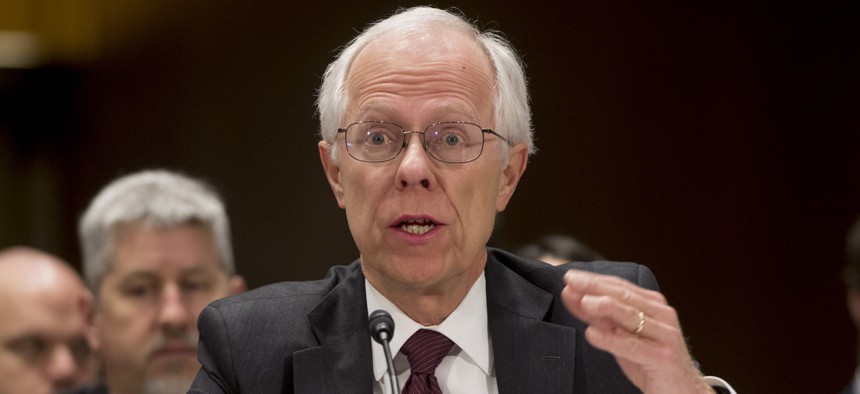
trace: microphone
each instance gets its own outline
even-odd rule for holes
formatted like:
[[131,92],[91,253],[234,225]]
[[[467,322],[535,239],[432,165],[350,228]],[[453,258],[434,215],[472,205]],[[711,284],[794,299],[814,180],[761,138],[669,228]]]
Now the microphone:
[[389,340],[393,337],[394,327],[394,323],[390,314],[384,310],[376,310],[369,315],[368,322],[370,335],[376,342],[382,344],[388,368],[389,381],[391,386],[391,394],[398,394],[399,390],[399,383],[394,371],[393,360],[389,345]]

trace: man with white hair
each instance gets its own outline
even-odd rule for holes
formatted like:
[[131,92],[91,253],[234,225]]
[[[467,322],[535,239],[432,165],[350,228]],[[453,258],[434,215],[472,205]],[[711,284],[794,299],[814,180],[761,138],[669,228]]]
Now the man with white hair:
[[[556,267],[487,247],[497,213],[503,211],[511,199],[533,149],[525,76],[517,54],[499,34],[482,32],[458,14],[428,7],[416,7],[400,12],[373,25],[356,37],[326,69],[318,99],[322,138],[317,146],[325,173],[339,207],[343,208],[360,257],[350,265],[333,267],[323,280],[276,284],[210,304],[199,317],[201,370],[192,386],[192,393],[463,393],[713,393],[708,380],[700,375],[688,352],[675,311],[656,290],[656,280],[646,267],[628,263],[572,263]],[[368,318],[375,309],[388,310],[396,329],[390,339],[391,363],[369,335]]]
[[122,394],[154,394],[185,393],[200,366],[197,360],[198,333],[196,324],[199,313],[211,301],[244,291],[246,286],[243,278],[235,274],[227,215],[220,197],[204,182],[173,172],[158,170],[139,172],[122,177],[107,185],[92,201],[80,220],[79,233],[83,254],[84,275],[97,298],[95,319],[105,363],[106,391]]

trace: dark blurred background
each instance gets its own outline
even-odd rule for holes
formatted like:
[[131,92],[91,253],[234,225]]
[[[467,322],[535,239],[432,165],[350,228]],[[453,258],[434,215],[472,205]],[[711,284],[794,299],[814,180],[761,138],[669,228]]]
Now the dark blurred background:
[[[726,378],[742,393],[836,393],[853,374],[856,334],[846,312],[840,275],[845,231],[860,212],[859,56],[860,18],[855,3],[669,2],[574,1],[554,3],[467,0],[434,3],[440,7],[456,6],[483,26],[502,29],[525,59],[531,88],[538,154],[533,157],[509,209],[500,217],[491,244],[513,249],[548,232],[570,233],[611,259],[646,263],[656,273],[666,296],[678,310],[690,344],[705,372]],[[357,257],[342,211],[338,209],[321,169],[316,146],[318,127],[313,105],[320,77],[338,48],[366,24],[403,6],[421,4],[412,1],[336,2],[157,0],[2,0],[0,12],[0,247],[21,243],[46,249],[80,265],[75,229],[77,218],[99,188],[119,175],[145,168],[167,167],[205,178],[218,187],[228,203],[238,268],[253,287],[277,281],[319,278],[330,265],[348,263]]]

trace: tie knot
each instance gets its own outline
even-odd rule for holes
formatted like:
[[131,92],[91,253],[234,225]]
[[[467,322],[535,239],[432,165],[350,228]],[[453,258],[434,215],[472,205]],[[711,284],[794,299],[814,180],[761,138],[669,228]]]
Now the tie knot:
[[433,374],[436,368],[454,345],[452,341],[443,334],[436,331],[424,329],[420,329],[405,342],[400,351],[407,357],[412,373]]

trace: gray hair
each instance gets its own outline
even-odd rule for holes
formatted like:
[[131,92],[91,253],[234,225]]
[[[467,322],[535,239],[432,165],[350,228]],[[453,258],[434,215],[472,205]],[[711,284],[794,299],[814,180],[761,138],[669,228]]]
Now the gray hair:
[[190,224],[203,226],[211,231],[223,268],[229,276],[235,273],[230,237],[229,222],[223,203],[212,187],[203,181],[165,170],[146,170],[121,177],[108,184],[92,201],[79,222],[79,234],[83,258],[83,271],[86,280],[93,292],[97,292],[101,282],[114,263],[116,233],[120,227],[131,224],[141,224],[162,228],[167,228]]
[[528,92],[523,63],[510,43],[500,33],[492,31],[481,31],[456,10],[442,10],[435,8],[422,6],[398,10],[394,15],[370,25],[359,35],[350,41],[337,57],[326,69],[318,94],[317,105],[320,118],[320,136],[332,146],[331,157],[336,162],[336,140],[338,127],[342,127],[348,105],[348,97],[345,86],[350,67],[357,55],[368,43],[390,33],[405,34],[421,29],[432,28],[448,28],[456,30],[473,39],[482,46],[494,68],[495,84],[494,111],[495,131],[509,140],[512,145],[528,141],[530,155],[537,150],[534,146]]

